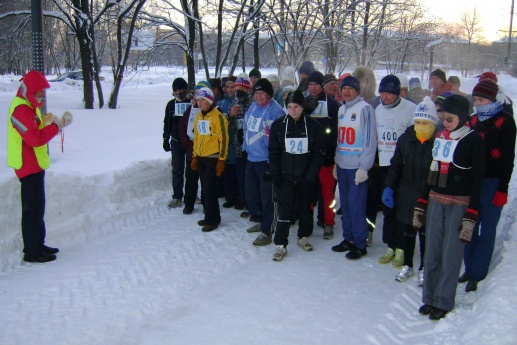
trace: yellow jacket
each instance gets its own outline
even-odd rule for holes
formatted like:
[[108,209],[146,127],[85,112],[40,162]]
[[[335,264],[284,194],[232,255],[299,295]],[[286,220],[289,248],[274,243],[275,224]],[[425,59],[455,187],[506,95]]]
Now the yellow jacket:
[[226,160],[228,153],[228,145],[229,141],[228,132],[228,123],[226,117],[219,111],[215,108],[211,108],[205,115],[202,111],[197,115],[194,121],[194,134],[193,157],[207,157],[212,156],[221,160]]

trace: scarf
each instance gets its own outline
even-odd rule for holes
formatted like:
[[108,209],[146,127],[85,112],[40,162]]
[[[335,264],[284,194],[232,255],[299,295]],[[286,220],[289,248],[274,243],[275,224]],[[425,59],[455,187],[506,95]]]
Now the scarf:
[[[437,185],[441,188],[447,188],[447,180],[450,164],[451,163],[434,160],[431,164],[428,180],[429,185]],[[460,128],[455,130],[451,132],[444,130],[437,134],[436,138],[440,139],[453,140],[458,140],[468,134],[471,130],[469,126],[465,125]]]
[[485,105],[475,107],[478,118],[481,122],[486,120],[498,113],[503,109],[503,106],[501,102],[496,101],[496,102],[489,103]]

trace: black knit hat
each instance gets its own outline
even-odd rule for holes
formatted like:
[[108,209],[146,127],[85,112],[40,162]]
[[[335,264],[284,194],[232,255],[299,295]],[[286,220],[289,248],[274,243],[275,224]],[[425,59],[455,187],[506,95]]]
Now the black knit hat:
[[440,112],[445,112],[459,116],[460,121],[460,125],[463,125],[466,121],[469,115],[470,106],[468,100],[464,97],[460,95],[454,94],[445,99],[441,105]]
[[357,93],[360,93],[360,81],[356,77],[350,76],[348,76],[342,80],[340,84],[340,91],[343,87],[347,86],[351,87],[355,89]]
[[386,92],[397,95],[397,96],[400,95],[401,85],[400,80],[394,75],[386,75],[380,82],[378,90],[380,92]]
[[308,83],[314,82],[320,84],[322,87],[323,85],[324,77],[322,73],[318,71],[313,71],[308,77]]
[[334,74],[326,74],[325,76],[324,74],[323,82],[322,86],[324,87],[327,83],[334,81],[338,81],[338,80]]
[[304,93],[297,89],[296,90],[290,91],[285,101],[286,106],[287,105],[291,103],[295,103],[301,106],[302,107],[304,107],[305,101],[304,95],[302,94]]
[[447,82],[446,77],[446,75],[444,71],[440,69],[434,69],[436,70],[432,71],[430,77],[437,76],[435,77],[439,77],[445,84]]
[[180,77],[181,78],[177,78],[173,81],[172,86],[173,91],[182,90],[188,90],[188,84],[184,79]]
[[261,72],[257,69],[256,68],[252,69],[249,73],[249,77],[251,78],[252,76],[256,77],[260,78],[258,79],[262,78],[261,76]]
[[222,82],[220,78],[210,78],[208,81],[211,87],[212,88],[216,88],[214,87],[221,88],[222,88]]
[[305,74],[309,75],[313,72],[315,71],[314,64],[310,61],[307,61],[303,62],[298,71],[301,74]]
[[266,92],[270,97],[273,97],[274,93],[274,90],[272,85],[267,78],[262,78],[257,81],[253,87],[253,92],[260,91]]

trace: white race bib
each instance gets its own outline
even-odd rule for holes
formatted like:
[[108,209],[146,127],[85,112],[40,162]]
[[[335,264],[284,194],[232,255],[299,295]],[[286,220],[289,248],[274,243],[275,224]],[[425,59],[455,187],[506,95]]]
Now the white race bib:
[[318,106],[310,115],[311,117],[316,118],[326,118],[328,117],[328,113],[327,102],[322,100],[319,100],[318,102]]
[[197,123],[197,130],[200,135],[210,135],[210,121],[208,120],[198,120]]
[[194,139],[194,121],[197,115],[200,111],[200,108],[197,108],[191,107],[191,112],[189,116],[187,128],[187,134],[191,141],[192,140]]
[[285,142],[286,152],[290,154],[303,154],[308,153],[308,138],[285,138]]
[[236,119],[236,123],[237,129],[241,129],[243,128],[244,120],[245,119],[240,118],[238,119]]
[[457,140],[453,140],[441,139],[436,138],[434,144],[432,155],[435,160],[448,163],[452,162],[455,150],[457,146],[458,142]]
[[260,127],[262,120],[262,118],[256,118],[250,115],[250,116],[248,119],[247,126],[247,130],[253,132],[258,132],[260,131]]
[[176,102],[175,105],[175,111],[174,116],[182,116],[188,107],[189,107],[190,103],[180,103]]

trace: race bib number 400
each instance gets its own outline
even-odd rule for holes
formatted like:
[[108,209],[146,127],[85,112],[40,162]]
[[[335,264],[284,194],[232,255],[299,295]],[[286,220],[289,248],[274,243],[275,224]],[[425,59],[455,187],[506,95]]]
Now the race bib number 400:
[[457,146],[458,142],[459,141],[453,140],[440,139],[436,138],[434,143],[433,152],[433,158],[438,161],[449,163],[453,161],[454,152]]

